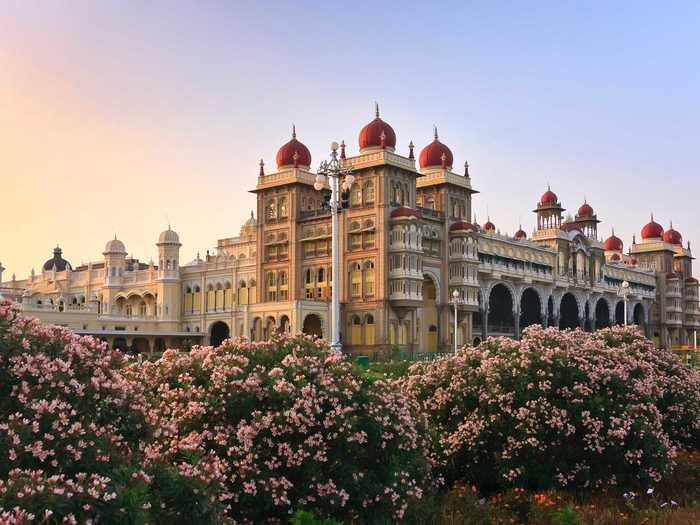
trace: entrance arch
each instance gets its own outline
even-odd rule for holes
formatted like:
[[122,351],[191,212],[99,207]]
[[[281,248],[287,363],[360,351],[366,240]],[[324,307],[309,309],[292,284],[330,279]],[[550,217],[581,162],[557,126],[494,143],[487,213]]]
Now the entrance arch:
[[604,328],[609,327],[610,323],[610,313],[608,304],[606,300],[600,297],[596,303],[595,312],[595,328],[596,330]]
[[283,333],[289,333],[291,330],[291,326],[289,317],[286,315],[282,315],[280,319],[280,331]]
[[540,297],[536,290],[532,288],[526,288],[521,295],[520,306],[520,327],[524,328],[528,326],[541,323],[541,304]]
[[309,314],[304,318],[302,330],[304,334],[311,335],[315,336],[320,338],[323,337],[322,330],[321,319],[318,314],[311,313],[313,314]]
[[263,338],[264,340],[268,340],[272,338],[275,334],[277,330],[275,318],[269,315],[266,320],[264,333]]
[[624,302],[622,301],[618,301],[615,307],[615,324],[619,325],[623,325],[625,324],[624,313]]
[[575,296],[569,292],[566,292],[562,298],[560,306],[560,329],[571,329],[579,326],[579,308]]
[[230,331],[228,326],[225,322],[221,321],[216,321],[210,328],[210,344],[213,346],[220,346],[224,341],[230,337]]
[[491,289],[489,297],[488,330],[489,334],[515,334],[515,328],[513,310],[513,297],[509,288],[503,284],[498,283]]
[[145,353],[149,351],[149,344],[147,339],[143,337],[137,337],[133,339],[131,349],[132,352],[137,354],[141,353]]

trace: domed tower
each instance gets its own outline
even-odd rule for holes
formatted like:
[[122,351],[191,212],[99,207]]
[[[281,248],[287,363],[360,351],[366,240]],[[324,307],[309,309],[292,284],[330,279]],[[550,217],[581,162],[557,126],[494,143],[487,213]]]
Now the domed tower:
[[123,242],[117,239],[116,234],[114,238],[107,242],[103,253],[105,264],[105,287],[117,287],[121,286],[122,278],[126,268],[126,257],[127,253]]
[[557,229],[561,227],[562,221],[562,213],[565,209],[561,205],[556,194],[551,189],[548,184],[548,189],[541,197],[534,211],[537,215],[537,230]]
[[295,125],[293,125],[292,132],[292,136],[291,140],[281,146],[277,153],[276,158],[277,166],[280,171],[293,168],[299,168],[310,169],[312,158],[309,149],[301,142],[297,138]]
[[165,320],[173,320],[179,319],[181,290],[179,264],[179,250],[181,246],[178,234],[171,229],[169,225],[167,230],[163,231],[159,236],[157,244],[159,260],[158,273],[158,290],[157,299],[158,317]]
[[391,151],[395,151],[396,141],[396,135],[392,127],[380,118],[378,104],[375,103],[375,119],[370,122],[361,129],[359,136],[359,143],[360,153],[365,153],[374,150],[385,149]]
[[575,218],[575,222],[585,236],[593,239],[597,239],[597,226],[600,221],[598,219],[592,207],[588,203],[585,198],[583,203],[579,208]]

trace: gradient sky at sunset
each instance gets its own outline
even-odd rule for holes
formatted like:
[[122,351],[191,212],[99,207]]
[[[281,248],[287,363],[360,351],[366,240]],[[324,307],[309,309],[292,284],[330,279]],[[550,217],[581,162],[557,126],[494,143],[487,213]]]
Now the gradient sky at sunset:
[[71,263],[100,259],[105,242],[116,233],[133,255],[145,261],[156,255],[155,240],[169,222],[181,234],[183,262],[215,245],[217,238],[235,235],[255,203],[252,193],[261,156],[272,170],[277,148],[289,138],[292,121],[314,157],[314,168],[326,154],[330,141],[344,139],[356,153],[358,130],[372,118],[374,100],[379,102],[383,118],[396,129],[399,151],[405,154],[410,139],[420,148],[431,139],[433,123],[438,125],[441,139],[453,149],[456,167],[469,160],[474,185],[479,191],[473,205],[482,223],[487,214],[502,231],[533,230],[535,202],[548,183],[572,212],[587,198],[603,221],[599,231],[606,237],[612,225],[627,245],[652,212],[665,227],[670,220],[700,250],[698,154],[700,150],[700,2],[423,2],[417,7],[404,2],[313,2],[3,1],[0,14],[0,262],[20,278],[47,259],[58,242]]

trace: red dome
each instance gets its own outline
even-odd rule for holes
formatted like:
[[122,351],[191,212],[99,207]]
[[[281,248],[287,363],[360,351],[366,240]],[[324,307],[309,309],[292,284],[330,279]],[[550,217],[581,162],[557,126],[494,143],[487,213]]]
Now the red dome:
[[526,239],[527,237],[527,235],[525,231],[521,228],[514,234],[514,238],[517,239]]
[[382,145],[386,148],[395,148],[396,144],[396,136],[393,128],[379,117],[379,110],[378,105],[375,105],[375,119],[363,127],[359,135],[359,146],[361,151],[366,148],[371,147],[381,147]]
[[310,152],[306,146],[296,139],[295,125],[293,127],[292,139],[281,147],[277,153],[276,159],[278,167],[279,168],[290,166],[310,167],[312,161]]
[[685,282],[689,284],[698,284],[698,280],[696,278],[692,277],[688,277]]
[[613,261],[620,261],[621,258],[619,254],[616,253],[612,255],[610,260]]
[[540,205],[555,205],[558,203],[558,199],[557,195],[553,192],[551,190],[548,185],[548,190],[541,196],[540,201]]
[[390,217],[393,218],[412,217],[420,220],[422,218],[422,214],[418,211],[414,209],[407,207],[402,206],[395,209],[391,212]]
[[483,229],[487,231],[495,231],[496,228],[494,224],[488,219],[486,223],[483,225]]
[[638,260],[636,258],[632,257],[630,260],[630,264],[635,265],[639,264],[638,263]]
[[682,235],[677,230],[673,229],[672,222],[670,228],[664,232],[663,236],[663,240],[668,243],[676,245],[682,245]]
[[671,280],[672,279],[679,279],[679,275],[675,272],[671,272],[667,274],[667,279]]
[[641,235],[642,239],[649,239],[662,238],[664,231],[663,227],[659,224],[655,222],[652,214],[650,222],[643,227],[641,231]]
[[594,211],[592,207],[586,202],[584,202],[584,204],[580,207],[578,211],[578,215],[581,217],[591,217],[594,215]]
[[604,250],[609,251],[623,251],[623,241],[615,235],[613,230],[613,234],[604,241]]
[[475,226],[467,222],[463,221],[457,221],[450,226],[449,231],[466,231],[475,232],[476,230]]
[[449,148],[438,140],[437,130],[435,127],[434,140],[421,151],[419,158],[419,164],[421,168],[434,167],[443,167],[443,154],[444,156],[444,167],[452,169],[453,163],[453,154]]

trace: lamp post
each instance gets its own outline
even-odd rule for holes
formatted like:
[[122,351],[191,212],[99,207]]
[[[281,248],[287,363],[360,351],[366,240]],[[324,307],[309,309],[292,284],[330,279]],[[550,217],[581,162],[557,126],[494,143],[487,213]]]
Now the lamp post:
[[458,348],[457,338],[458,320],[458,314],[457,310],[458,302],[460,296],[459,292],[456,288],[452,293],[453,302],[454,308],[454,352],[456,355]]
[[339,189],[342,181],[342,187],[344,191],[348,191],[354,182],[355,178],[352,174],[350,169],[344,167],[338,157],[339,144],[335,141],[331,145],[331,160],[325,160],[320,164],[314,184],[314,189],[321,192],[327,183],[331,191],[329,205],[332,216],[332,275],[333,285],[331,291],[332,312],[331,349],[336,350],[342,350],[342,345],[340,338],[340,313],[339,290],[339,270],[340,266],[339,245],[339,214],[341,209]]
[[620,288],[617,294],[623,298],[624,310],[624,324],[626,327],[628,323],[627,318],[627,298],[630,292],[630,283],[626,280],[621,283]]

